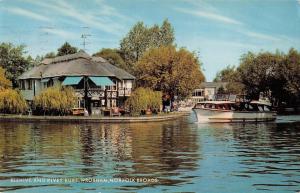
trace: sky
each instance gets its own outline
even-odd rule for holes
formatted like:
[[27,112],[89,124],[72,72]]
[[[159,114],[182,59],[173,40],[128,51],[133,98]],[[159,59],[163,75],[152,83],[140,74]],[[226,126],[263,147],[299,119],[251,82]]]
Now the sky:
[[121,40],[136,22],[142,21],[148,26],[162,23],[164,19],[168,19],[174,28],[177,47],[184,47],[196,53],[202,62],[202,69],[208,81],[212,81],[218,71],[229,65],[239,65],[239,60],[241,56],[249,51],[253,52],[268,51],[275,52],[277,49],[286,53],[292,46],[300,51],[300,0],[0,0],[0,42],[11,42],[17,45],[22,44],[26,45],[26,52],[34,57],[56,50],[66,41],[79,48],[84,49],[82,34],[86,34],[86,50],[90,55],[104,48],[118,48]]

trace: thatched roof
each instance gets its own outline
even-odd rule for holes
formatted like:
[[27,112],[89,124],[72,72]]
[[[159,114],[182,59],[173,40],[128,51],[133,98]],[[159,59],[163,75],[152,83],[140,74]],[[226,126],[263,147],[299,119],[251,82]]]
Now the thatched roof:
[[80,52],[73,54],[62,56],[56,57],[52,59],[46,59],[42,61],[40,65],[34,67],[30,70],[22,74],[18,79],[40,78],[44,78],[64,76],[98,76],[115,77],[119,79],[135,79],[135,77],[130,74],[122,69],[118,68],[114,66],[104,59],[100,57],[91,57],[86,53],[80,50]]

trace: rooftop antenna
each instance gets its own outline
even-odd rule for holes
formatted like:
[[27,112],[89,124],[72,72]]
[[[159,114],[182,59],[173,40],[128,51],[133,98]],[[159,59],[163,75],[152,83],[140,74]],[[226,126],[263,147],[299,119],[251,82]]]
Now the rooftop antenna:
[[89,34],[82,34],[81,37],[83,40],[83,44],[82,42],[83,48],[83,50],[86,51],[86,45],[89,44],[86,40],[89,36],[92,36]]
[[90,44],[86,41],[89,36],[92,36],[87,32],[91,29],[90,28],[89,26],[82,26],[79,28],[82,28],[82,33],[81,37],[83,41],[81,45],[83,45],[83,49],[84,51],[88,50],[86,49],[86,45],[88,44]]

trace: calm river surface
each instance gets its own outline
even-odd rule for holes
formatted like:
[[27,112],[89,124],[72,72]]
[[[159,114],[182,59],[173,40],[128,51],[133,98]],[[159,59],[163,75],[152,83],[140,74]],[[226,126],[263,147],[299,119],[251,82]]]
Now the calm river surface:
[[138,124],[79,124],[35,123],[0,123],[0,192],[15,192],[30,193],[47,192],[51,193],[62,192],[78,193],[83,192],[111,193],[118,192],[196,192],[219,193],[274,192],[279,193],[290,192],[295,193],[300,191],[300,116],[279,117],[277,123],[259,124],[199,124],[194,122],[196,117],[192,116],[169,122]]

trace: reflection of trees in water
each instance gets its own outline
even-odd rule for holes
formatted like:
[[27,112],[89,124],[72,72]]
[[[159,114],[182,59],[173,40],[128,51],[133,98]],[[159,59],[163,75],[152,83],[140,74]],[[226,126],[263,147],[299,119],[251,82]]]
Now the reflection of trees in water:
[[[78,129],[74,129],[75,125],[61,124],[26,124],[6,123],[4,124],[0,124],[0,152],[2,156],[0,156],[0,169],[2,166],[15,171],[17,167],[34,165],[34,163],[38,163],[39,166],[63,165],[66,163],[60,160],[70,156],[70,159],[76,159],[76,155],[75,151],[78,151],[74,148],[78,142]],[[48,159],[54,160],[51,162],[46,160]],[[6,167],[2,164],[8,165]]]
[[21,124],[16,125],[8,123],[6,124],[1,124],[0,127],[0,173],[17,172],[18,170],[12,167],[11,168],[9,163],[13,162],[18,161],[20,156],[23,156],[24,149],[25,149],[27,144],[29,144],[31,140],[30,131],[27,125]]
[[181,169],[180,173],[184,170],[194,170],[197,166],[197,161],[199,158],[197,140],[197,134],[194,132],[180,121],[174,122],[151,123],[143,124],[135,124],[130,125],[132,142],[132,162],[134,163],[133,170],[125,171],[120,175],[129,176],[137,175],[142,176],[161,177],[165,176],[170,177],[177,174]]
[[[283,124],[269,123],[267,124],[252,124],[240,125],[239,128],[233,130],[233,135],[234,139],[237,143],[235,152],[237,157],[238,156],[242,158],[240,163],[246,166],[244,171],[240,172],[246,174],[256,173],[265,174],[283,174],[288,172],[289,177],[293,178],[293,175],[299,176],[299,170],[294,169],[300,167],[299,149],[300,147],[300,127],[299,123],[291,124]],[[281,184],[286,182],[277,182]],[[293,183],[289,184],[293,186]]]
[[[5,156],[0,157],[0,171],[9,168],[8,161],[17,162],[21,166],[29,163],[33,165],[35,160],[41,162],[46,166],[54,165],[53,172],[56,165],[67,166],[71,172],[75,175],[79,172],[85,176],[109,176],[120,177],[133,176],[168,177],[176,175],[179,172],[192,170],[196,169],[199,156],[196,130],[191,129],[181,121],[173,122],[146,123],[134,124],[54,124],[50,123],[32,124],[0,124],[0,153]],[[71,167],[76,165],[76,169]],[[80,168],[78,171],[78,164]]]
[[95,162],[93,158],[95,150],[95,148],[93,142],[93,131],[91,126],[84,126],[80,128],[80,135],[81,151],[81,155],[82,163],[85,167],[82,168],[81,171],[83,175],[91,176],[95,176],[95,171],[93,167],[92,167],[95,163]]
[[246,147],[254,150],[257,148],[270,148],[275,150],[279,150],[288,146],[300,146],[300,125],[296,123],[290,124],[284,124],[268,123],[266,124],[247,124],[235,126],[233,129],[233,136],[236,141],[239,142],[242,147]]

